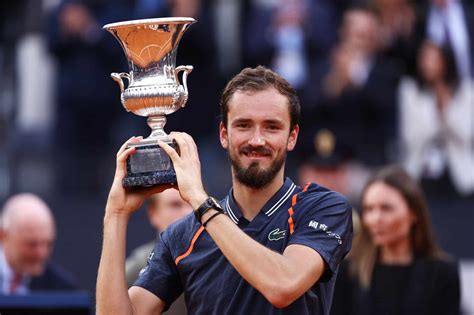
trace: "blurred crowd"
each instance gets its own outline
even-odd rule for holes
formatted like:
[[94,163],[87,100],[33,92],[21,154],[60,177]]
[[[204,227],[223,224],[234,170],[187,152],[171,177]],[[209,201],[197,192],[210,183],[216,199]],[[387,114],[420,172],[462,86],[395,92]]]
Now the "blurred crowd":
[[127,72],[128,65],[119,43],[101,27],[108,23],[128,20],[172,16],[192,16],[198,21],[184,35],[178,49],[177,65],[194,65],[188,81],[190,96],[185,108],[167,117],[166,131],[186,131],[195,138],[201,154],[205,184],[214,195],[223,197],[230,185],[226,155],[218,143],[219,95],[226,81],[243,67],[265,65],[285,77],[298,91],[302,103],[301,128],[297,152],[289,156],[289,173],[298,177],[301,184],[314,181],[347,195],[357,209],[364,183],[373,171],[388,164],[399,164],[418,182],[426,195],[440,243],[458,258],[474,259],[474,248],[468,243],[469,227],[474,221],[474,2],[467,0],[179,0],[19,0],[0,3],[0,197],[4,199],[11,194],[22,191],[32,191],[52,199],[75,195],[85,197],[107,191],[113,174],[115,150],[132,135],[146,135],[150,132],[144,119],[127,112],[121,107],[119,89],[110,77],[110,72]]

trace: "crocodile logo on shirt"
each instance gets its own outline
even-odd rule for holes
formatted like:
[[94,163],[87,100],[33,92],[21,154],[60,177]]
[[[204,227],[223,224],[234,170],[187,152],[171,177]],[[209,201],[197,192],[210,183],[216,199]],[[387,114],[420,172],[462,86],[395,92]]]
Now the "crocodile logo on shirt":
[[281,232],[279,228],[273,230],[269,233],[268,238],[271,241],[277,241],[284,238],[286,234],[286,232],[287,231],[283,230]]

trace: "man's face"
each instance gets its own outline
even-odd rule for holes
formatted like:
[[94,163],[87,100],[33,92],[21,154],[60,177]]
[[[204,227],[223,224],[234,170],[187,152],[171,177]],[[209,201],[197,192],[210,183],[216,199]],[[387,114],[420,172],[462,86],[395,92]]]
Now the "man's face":
[[262,91],[252,92],[237,92],[229,99],[229,109],[227,119],[228,123],[227,127],[221,124],[220,129],[220,138],[222,146],[227,149],[232,163],[233,176],[241,183],[252,188],[260,188],[266,186],[279,174],[283,175],[283,167],[286,156],[286,152],[294,149],[299,129],[297,125],[290,133],[290,117],[288,100],[272,87]]
[[342,33],[343,42],[347,45],[348,49],[366,54],[373,54],[377,48],[378,42],[378,23],[374,16],[367,12],[359,10],[353,10],[348,12],[347,12],[344,18]]
[[25,222],[20,225],[15,225],[10,227],[2,233],[2,244],[6,258],[10,266],[15,272],[24,273],[33,276],[38,276],[43,273],[45,265],[52,251],[55,238],[55,231],[52,222],[43,221],[45,222]]

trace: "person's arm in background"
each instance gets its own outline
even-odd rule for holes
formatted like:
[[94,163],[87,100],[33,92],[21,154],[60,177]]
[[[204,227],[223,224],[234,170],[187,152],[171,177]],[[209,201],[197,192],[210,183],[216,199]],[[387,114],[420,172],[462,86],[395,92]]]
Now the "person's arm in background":
[[[98,274],[96,292],[97,314],[111,314],[115,315],[122,314],[160,314],[166,304],[157,297],[144,289],[135,287],[131,289],[129,294],[125,277],[125,265],[126,233],[128,221],[131,216],[143,203],[150,196],[169,187],[157,186],[144,189],[125,189],[122,185],[122,180],[126,174],[126,158],[135,152],[135,147],[127,148],[125,143],[117,153],[117,168],[106,206],[104,220],[104,226],[103,245]],[[129,141],[137,141],[138,138],[133,138]]]

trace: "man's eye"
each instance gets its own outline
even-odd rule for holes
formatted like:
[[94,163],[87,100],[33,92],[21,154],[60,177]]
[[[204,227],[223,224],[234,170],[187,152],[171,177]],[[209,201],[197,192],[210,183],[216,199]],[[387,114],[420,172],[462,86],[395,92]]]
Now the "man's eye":
[[392,212],[394,209],[395,208],[391,205],[387,204],[383,204],[381,207],[382,211],[387,212]]

